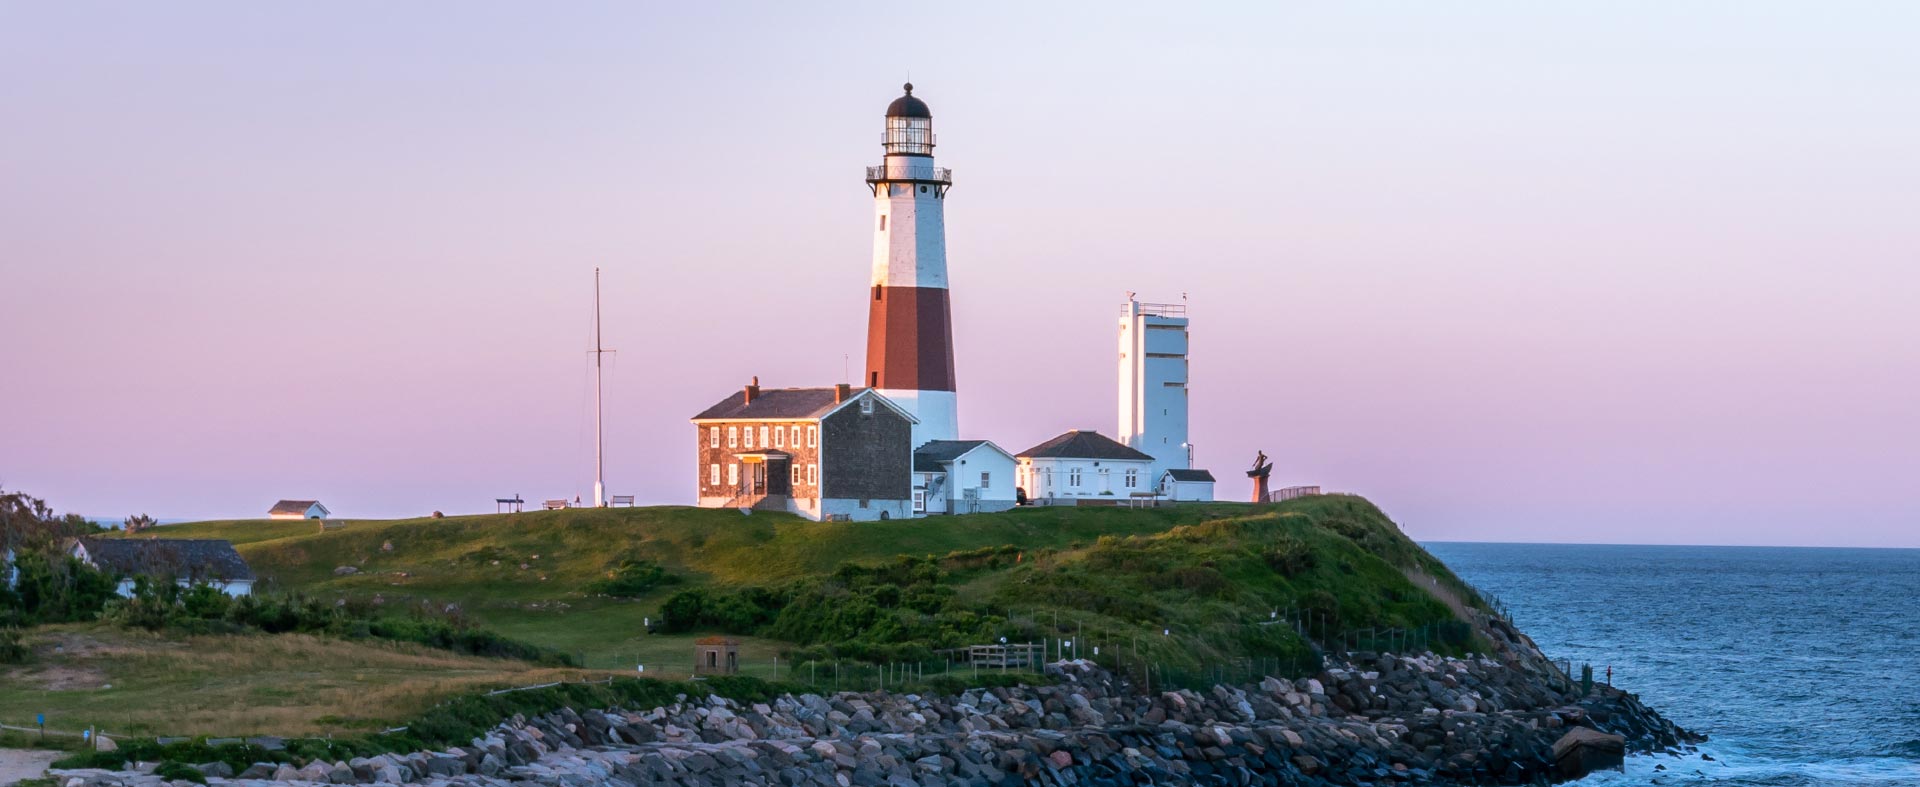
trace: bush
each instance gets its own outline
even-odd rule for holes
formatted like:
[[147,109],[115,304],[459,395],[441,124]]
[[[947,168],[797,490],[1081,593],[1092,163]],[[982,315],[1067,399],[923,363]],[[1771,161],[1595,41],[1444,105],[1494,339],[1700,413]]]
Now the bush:
[[152,774],[167,780],[184,780],[206,785],[206,776],[191,765],[171,760],[159,762]]
[[22,632],[17,629],[0,629],[0,664],[12,665],[25,664],[31,659],[32,655],[31,649],[25,644]]
[[626,561],[604,578],[594,581],[587,586],[588,592],[600,595],[629,598],[637,597],[657,588],[679,583],[681,578],[671,574],[653,561]]
[[1285,537],[1264,552],[1261,557],[1273,571],[1291,579],[1306,573],[1315,567],[1316,561],[1314,553],[1308,545],[1297,538]]

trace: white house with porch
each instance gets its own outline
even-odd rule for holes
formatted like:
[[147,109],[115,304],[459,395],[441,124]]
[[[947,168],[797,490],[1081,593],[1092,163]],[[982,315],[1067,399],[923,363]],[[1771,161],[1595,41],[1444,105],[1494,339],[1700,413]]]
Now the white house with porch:
[[1017,454],[1020,485],[1034,502],[1045,504],[1065,500],[1089,498],[1120,501],[1143,494],[1151,494],[1155,480],[1151,474],[1154,458],[1094,431],[1073,430]]
[[1017,505],[1016,483],[1017,461],[1014,456],[988,440],[931,440],[914,451],[914,511],[919,514],[959,514],[1004,511]]

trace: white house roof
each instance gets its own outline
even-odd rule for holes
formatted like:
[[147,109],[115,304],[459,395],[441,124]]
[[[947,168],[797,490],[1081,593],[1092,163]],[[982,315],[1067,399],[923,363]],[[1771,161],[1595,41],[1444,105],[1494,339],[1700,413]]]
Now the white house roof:
[[1152,457],[1093,431],[1073,430],[1019,453],[1017,458],[1058,458],[1151,461]]
[[1011,459],[1015,457],[989,440],[932,440],[914,450],[914,471],[928,473],[945,472],[945,466],[982,446],[987,446]]
[[230,541],[213,539],[93,538],[79,541],[89,561],[103,570],[122,575],[172,576],[191,579],[252,580],[254,576],[245,560],[238,554]]
[[311,508],[319,503],[315,500],[280,500],[269,511],[269,515],[281,515],[286,514],[303,515]]

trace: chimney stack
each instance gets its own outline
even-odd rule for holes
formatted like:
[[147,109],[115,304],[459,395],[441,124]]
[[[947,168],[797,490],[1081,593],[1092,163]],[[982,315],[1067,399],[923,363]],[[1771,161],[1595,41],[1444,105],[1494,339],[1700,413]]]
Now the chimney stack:
[[850,395],[850,385],[846,383],[841,383],[835,385],[835,403],[837,404],[845,401]]
[[760,390],[757,375],[752,377],[750,384],[745,387],[743,404],[750,404],[754,399],[758,397]]

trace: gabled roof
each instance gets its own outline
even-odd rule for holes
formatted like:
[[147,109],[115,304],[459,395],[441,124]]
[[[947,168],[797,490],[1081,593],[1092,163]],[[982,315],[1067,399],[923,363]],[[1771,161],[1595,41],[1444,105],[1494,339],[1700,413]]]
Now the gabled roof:
[[818,420],[865,395],[871,395],[910,421],[917,420],[897,405],[869,388],[852,388],[844,400],[835,402],[836,390],[833,386],[813,388],[762,388],[750,403],[745,400],[745,390],[739,390],[690,419],[696,422],[710,420]]
[[1018,458],[1077,458],[1119,460],[1152,461],[1152,457],[1093,431],[1073,430],[1017,454]]
[[124,575],[172,576],[191,579],[252,580],[254,576],[246,562],[237,552],[230,541],[213,539],[90,538],[80,540],[91,562],[103,570]]
[[304,515],[312,507],[319,503],[314,500],[280,500],[269,511],[269,515],[286,514],[293,514]]
[[1208,470],[1200,469],[1168,469],[1165,474],[1177,482],[1202,482],[1213,483],[1215,479]]
[[945,465],[983,445],[989,446],[994,450],[1006,455],[1005,450],[987,440],[932,440],[914,450],[914,472],[934,473],[945,471]]

